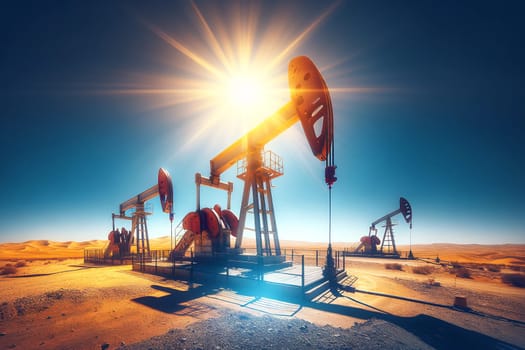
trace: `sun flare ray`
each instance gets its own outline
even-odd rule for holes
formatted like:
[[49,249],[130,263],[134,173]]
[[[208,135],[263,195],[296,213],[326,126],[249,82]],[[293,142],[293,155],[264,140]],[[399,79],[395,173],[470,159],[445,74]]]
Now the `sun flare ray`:
[[335,2],[326,10],[318,17],[305,29],[293,40],[270,62],[268,66],[269,70],[273,69],[282,62],[285,58],[289,56],[290,52],[294,49],[313,31],[336,9],[340,2]]
[[203,58],[198,55],[192,51],[160,29],[155,26],[150,25],[150,29],[158,36],[167,43],[189,58],[194,62],[219,78],[224,77],[224,73],[211,64]]
[[194,11],[200,22],[206,34],[206,38],[210,44],[210,45],[216,56],[222,64],[228,71],[232,71],[232,66],[227,57],[215,35],[211,29],[206,19],[194,1],[191,2]]
[[[232,6],[220,6],[216,4],[200,5],[191,0],[189,8],[193,14],[200,40],[195,41],[195,37],[183,34],[171,35],[164,30],[146,21],[141,21],[155,35],[189,60],[183,67],[177,66],[174,74],[138,76],[139,83],[118,86],[105,91],[109,94],[151,96],[151,108],[165,109],[184,107],[184,115],[193,117],[176,117],[177,122],[184,121],[177,127],[187,130],[184,140],[179,140],[185,149],[206,139],[207,147],[214,148],[211,143],[237,139],[268,117],[290,100],[287,67],[284,63],[338,7],[341,2],[337,1],[317,13],[315,18],[293,38],[288,36],[294,29],[293,22],[288,21],[289,13],[278,11],[267,22],[261,20],[262,8],[252,3],[242,3]],[[384,93],[388,88],[350,86],[344,84],[329,89],[332,94],[365,94]],[[350,58],[345,57],[324,64],[321,70],[326,78],[341,81],[340,76],[349,74],[340,70]],[[229,21],[223,21],[227,13]],[[171,67],[171,62],[167,59],[166,64]]]

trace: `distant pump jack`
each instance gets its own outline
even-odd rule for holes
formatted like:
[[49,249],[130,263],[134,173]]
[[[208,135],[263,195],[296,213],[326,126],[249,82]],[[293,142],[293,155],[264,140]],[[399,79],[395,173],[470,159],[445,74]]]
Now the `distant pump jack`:
[[[158,196],[159,196],[163,212],[168,213],[171,221],[173,220],[173,187],[171,177],[167,170],[160,168],[158,172],[157,180],[157,184],[151,187],[137,195],[120,204],[119,209],[119,214],[112,214],[113,229],[108,236],[109,242],[103,254],[107,257],[118,257],[122,258],[130,254],[132,246],[136,243],[136,250],[137,254],[150,255],[150,249],[149,238],[147,226],[146,216],[152,214],[145,211],[144,203]],[[117,230],[115,227],[115,219],[122,219],[132,221],[132,227],[128,237]],[[126,212],[132,209],[136,209],[131,216],[126,216]]]
[[[412,209],[410,203],[404,198],[400,196],[399,204],[399,208],[371,223],[369,230],[369,235],[361,237],[359,246],[355,249],[354,253],[358,254],[361,253],[373,255],[385,255],[399,257],[400,255],[396,248],[393,227],[396,224],[393,224],[391,218],[399,214],[402,214],[406,222],[410,224],[410,229],[412,229]],[[385,222],[385,229],[382,242],[377,236],[377,230],[376,225]],[[413,258],[412,252],[410,248],[409,258]],[[377,247],[380,243],[381,245],[379,251]]]

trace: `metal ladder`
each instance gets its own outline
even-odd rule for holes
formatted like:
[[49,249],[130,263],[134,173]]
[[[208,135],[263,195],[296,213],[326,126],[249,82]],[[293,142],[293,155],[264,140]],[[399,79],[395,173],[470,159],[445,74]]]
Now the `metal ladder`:
[[183,227],[183,220],[181,220],[175,229],[175,235],[174,233],[175,241],[175,246],[173,251],[176,256],[183,256],[186,251],[191,245],[194,239],[195,233],[189,230],[185,230]]

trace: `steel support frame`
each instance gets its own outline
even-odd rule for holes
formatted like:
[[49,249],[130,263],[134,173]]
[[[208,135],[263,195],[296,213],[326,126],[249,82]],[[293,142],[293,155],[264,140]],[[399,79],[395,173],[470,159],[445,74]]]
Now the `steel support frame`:
[[132,233],[136,238],[136,244],[137,254],[141,254],[150,255],[150,247],[146,216],[147,214],[144,210],[144,204],[140,203],[136,205],[136,210],[132,218]]
[[[254,217],[254,229],[255,233],[257,256],[281,255],[280,245],[279,241],[272,195],[271,194],[271,174],[266,171],[262,166],[261,153],[260,149],[256,149],[247,156],[248,165],[246,175],[244,179],[244,185],[242,201],[240,210],[239,223],[235,248],[237,249],[241,248],[243,236],[246,225],[247,214],[252,210]],[[273,250],[271,240],[269,235],[273,235]],[[250,201],[250,193],[251,195],[251,204]]]
[[228,183],[217,181],[217,183],[212,182],[209,178],[204,177],[199,173],[195,173],[196,195],[196,210],[199,211],[200,209],[201,189],[201,185],[203,185],[214,188],[226,191],[227,193],[227,209],[231,209],[231,195],[233,191],[233,182],[226,182]]
[[385,245],[389,248],[387,253],[391,253],[390,249],[392,246],[393,250],[392,253],[394,254],[398,254],[396,247],[395,242],[393,231],[393,227],[394,225],[392,222],[390,217],[386,218],[385,230],[381,244],[380,252],[384,255],[383,249],[385,242],[389,242]]

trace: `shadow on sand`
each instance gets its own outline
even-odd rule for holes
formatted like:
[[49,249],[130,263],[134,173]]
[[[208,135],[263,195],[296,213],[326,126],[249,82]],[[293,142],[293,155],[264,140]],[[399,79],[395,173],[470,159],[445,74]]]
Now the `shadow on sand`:
[[166,313],[184,315],[195,315],[205,312],[211,308],[208,307],[204,307],[204,304],[192,303],[192,306],[183,304],[187,302],[212,293],[216,293],[217,289],[206,287],[202,285],[193,285],[187,290],[180,290],[157,285],[152,285],[151,288],[168,294],[160,297],[150,296],[146,296],[133,299],[131,301],[135,302],[154,309]]
[[[456,325],[428,315],[422,314],[412,317],[406,317],[396,316],[342,294],[335,290],[331,292],[336,298],[341,297],[349,299],[374,310],[367,310],[359,308],[328,303],[311,302],[304,305],[308,307],[318,309],[324,311],[366,320],[374,318],[386,321],[396,325],[404,329],[408,332],[416,336],[427,344],[437,349],[523,349],[514,345],[499,340],[478,332],[466,329]],[[467,313],[482,317],[491,317],[486,315],[475,312],[469,309],[463,310],[454,308],[450,306],[385,294],[381,294],[381,296],[404,300],[406,301],[427,304],[433,306],[446,308],[453,312],[458,312]],[[499,320],[523,326],[523,322],[509,319],[499,318]],[[377,294],[373,292],[366,292],[369,294]]]
[[47,276],[72,272],[78,271],[81,270],[93,268],[97,268],[98,267],[84,266],[80,267],[80,266],[76,266],[70,265],[72,267],[78,267],[80,268],[75,269],[59,271],[56,272],[46,273],[33,274],[19,275],[8,276],[8,278],[25,278],[36,277]]
[[287,302],[265,297],[245,294],[230,290],[225,290],[216,286],[214,287],[206,287],[202,285],[195,285],[183,291],[167,287],[152,284],[151,288],[168,294],[160,297],[150,296],[146,296],[132,299],[132,301],[165,313],[194,316],[209,311],[211,308],[202,303],[193,302],[186,303],[204,296],[223,302],[233,304],[245,308],[256,310],[270,315],[279,316],[293,316],[302,308],[301,304]]
[[[374,319],[384,320],[400,327],[417,337],[427,344],[437,349],[522,349],[516,346],[475,331],[469,330],[423,313],[413,317],[406,317],[396,316],[333,290],[333,298],[328,302],[305,301],[300,303],[291,304],[290,300],[282,301],[266,298],[242,291],[224,290],[215,286],[194,285],[184,291],[157,285],[151,285],[153,289],[169,293],[161,297],[148,296],[132,299],[132,301],[163,312],[180,315],[196,316],[207,312],[214,308],[202,303],[186,302],[205,296],[244,307],[253,308],[265,313],[286,316],[294,316],[301,308],[305,307],[365,320]],[[331,303],[338,298],[346,298],[370,309],[340,305]],[[488,317],[470,310],[460,310],[441,304],[427,303],[434,306],[447,308],[452,312],[459,312],[468,313],[480,317]],[[499,321],[506,321],[522,327],[523,322],[503,319]],[[257,303],[270,304],[270,309],[259,308]],[[426,303],[422,301],[402,298],[408,302]],[[276,309],[281,307],[286,309],[285,313]],[[393,295],[389,297],[398,298]],[[284,305],[274,305],[279,303]]]
[[386,321],[396,325],[404,329],[408,332],[416,336],[427,344],[437,349],[520,349],[520,348],[510,344],[477,332],[466,329],[428,315],[422,314],[412,317],[401,317],[376,311],[372,311],[346,306],[330,304],[310,303],[306,306],[328,312],[336,313],[352,317],[366,320],[374,318]]

